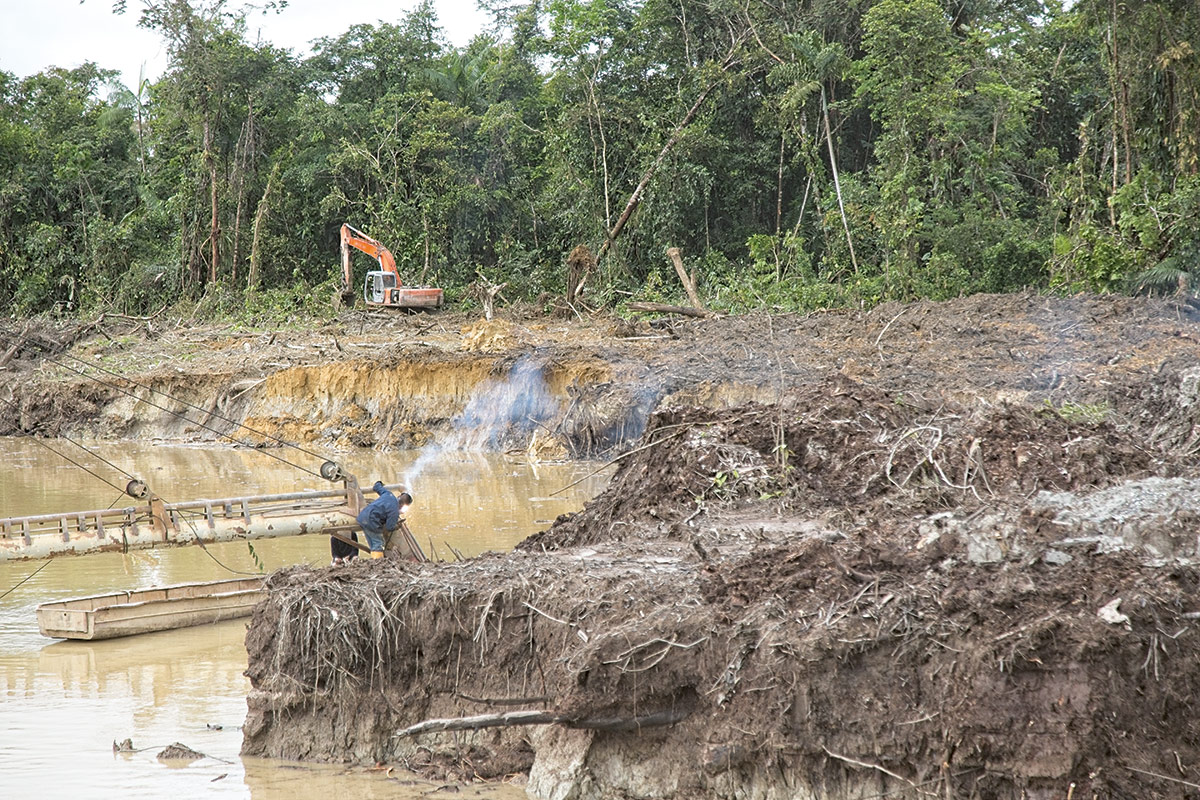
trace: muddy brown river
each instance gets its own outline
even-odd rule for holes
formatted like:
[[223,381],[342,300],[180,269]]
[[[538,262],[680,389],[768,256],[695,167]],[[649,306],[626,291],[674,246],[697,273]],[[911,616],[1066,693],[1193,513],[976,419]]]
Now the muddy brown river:
[[[523,788],[509,783],[440,787],[399,771],[244,759],[239,756],[246,693],[245,620],[98,642],[55,641],[40,636],[34,611],[40,603],[104,592],[192,581],[214,580],[301,563],[322,566],[329,564],[329,537],[315,535],[215,545],[65,557],[50,561],[0,562],[0,637],[0,797],[143,798],[202,797],[304,800],[396,798],[403,800],[433,796],[523,798]],[[590,464],[534,464],[520,457],[449,451],[432,457],[400,451],[343,453],[338,460],[368,486],[375,480],[409,483],[416,501],[407,518],[414,535],[440,559],[508,548],[601,491],[608,471],[558,492],[596,468]],[[111,484],[124,485],[127,473],[143,479],[168,502],[330,487],[320,479],[258,451],[145,443],[87,443],[99,459],[67,442],[50,442],[61,456],[25,438],[0,440],[0,517],[131,505]],[[207,756],[191,763],[158,761],[157,753],[177,741]],[[321,461],[309,455],[280,451],[287,460],[316,471]],[[134,752],[114,752],[114,743],[131,739]],[[91,475],[62,457],[71,458],[97,474]]]

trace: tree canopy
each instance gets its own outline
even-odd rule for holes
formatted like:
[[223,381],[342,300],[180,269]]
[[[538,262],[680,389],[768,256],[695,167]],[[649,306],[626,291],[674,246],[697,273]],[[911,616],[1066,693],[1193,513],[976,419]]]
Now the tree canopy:
[[159,79],[129,87],[99,64],[20,77],[0,71],[0,300],[15,313],[147,312],[178,300],[245,308],[246,298],[275,292],[299,304],[330,295],[338,279],[338,228],[346,221],[379,239],[394,253],[404,281],[443,286],[454,300],[481,274],[515,298],[568,294],[567,254],[582,244],[599,260],[584,302],[597,306],[681,297],[666,250],[677,246],[711,307],[794,309],[1016,289],[1193,292],[1200,271],[1200,16],[1178,0],[1048,1],[872,0],[857,3],[705,0],[481,0],[495,23],[463,48],[448,44],[430,0],[388,23],[358,24],[318,42],[307,57],[247,38],[244,10],[222,0],[143,0],[127,9],[163,38],[170,65]]

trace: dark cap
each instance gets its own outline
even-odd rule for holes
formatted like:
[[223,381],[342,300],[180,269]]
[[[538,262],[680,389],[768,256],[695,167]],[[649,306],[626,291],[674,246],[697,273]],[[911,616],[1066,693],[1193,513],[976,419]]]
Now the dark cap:
[[381,493],[385,490],[385,486],[382,481],[377,480],[374,484],[372,488],[377,493]]

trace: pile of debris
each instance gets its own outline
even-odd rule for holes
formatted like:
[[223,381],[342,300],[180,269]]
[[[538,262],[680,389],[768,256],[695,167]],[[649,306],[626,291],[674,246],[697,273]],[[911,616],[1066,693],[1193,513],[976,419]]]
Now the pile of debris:
[[720,410],[670,407],[655,412],[640,443],[622,455],[608,491],[517,549],[448,565],[358,565],[336,571],[297,568],[274,574],[248,634],[252,692],[244,742],[245,754],[317,760],[383,761],[441,775],[492,777],[527,771],[531,796],[560,798],[643,797],[1177,797],[1200,791],[1200,728],[1190,704],[1200,691],[1200,572],[1194,566],[1200,485],[1189,449],[1147,446],[1146,431],[1084,408],[906,400],[838,374],[769,403]]

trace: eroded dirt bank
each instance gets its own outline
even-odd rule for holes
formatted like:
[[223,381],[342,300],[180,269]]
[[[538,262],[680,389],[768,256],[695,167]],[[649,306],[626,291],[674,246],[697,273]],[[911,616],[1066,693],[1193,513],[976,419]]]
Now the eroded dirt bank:
[[[1118,415],[1156,415],[1142,395],[1162,370],[1179,372],[1194,360],[1197,343],[1193,307],[1136,298],[977,296],[942,304],[887,305],[865,312],[648,322],[605,318],[557,319],[515,314],[489,323],[464,315],[367,315],[351,312],[320,326],[273,332],[110,318],[89,323],[10,325],[0,337],[11,352],[0,353],[0,395],[9,403],[0,417],[0,435],[79,433],[118,438],[218,439],[228,433],[249,444],[273,444],[270,438],[335,447],[411,447],[446,438],[460,426],[490,425],[491,446],[534,446],[550,455],[588,456],[613,452],[641,434],[649,411],[667,402],[721,408],[751,401],[772,402],[788,390],[834,371],[894,394],[901,402],[958,395],[988,402],[1106,404]],[[471,400],[482,396],[481,407],[512,406],[516,420],[481,420],[468,413]],[[244,421],[261,436],[236,427]]]
[[343,571],[290,570],[276,574],[248,635],[252,685],[243,752],[293,758],[396,763],[435,774],[495,776],[528,770],[528,793],[539,798],[1186,797],[1200,792],[1198,588],[1200,352],[1191,308],[1147,301],[1005,297],[797,319],[722,320],[687,325],[643,355],[653,374],[669,388],[603,495],[509,553],[446,565],[360,564]]
[[[513,319],[485,324],[457,317],[345,317],[321,330],[280,333],[129,326],[99,331],[40,330],[41,347],[16,348],[6,365],[4,430],[210,439],[246,420],[259,432],[245,441],[269,445],[270,437],[335,446],[418,445],[480,431],[472,446],[524,448],[545,455],[619,454],[618,470],[605,494],[508,554],[422,567],[366,561],[340,570],[278,572],[247,636],[252,685],[243,752],[284,758],[395,763],[453,777],[528,772],[529,793],[540,798],[1183,797],[1200,787],[1200,734],[1193,705],[1200,678],[1196,555],[1200,517],[1200,339],[1192,306],[1138,299],[1021,295],[883,307],[866,312],[661,323]],[[183,421],[148,386],[199,407],[203,418]]]

